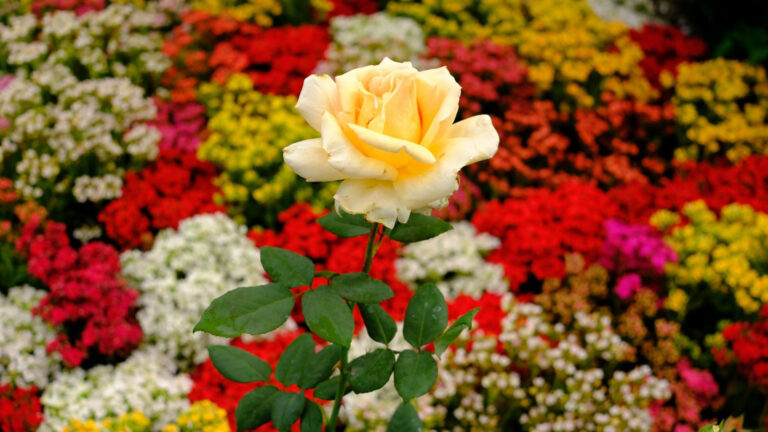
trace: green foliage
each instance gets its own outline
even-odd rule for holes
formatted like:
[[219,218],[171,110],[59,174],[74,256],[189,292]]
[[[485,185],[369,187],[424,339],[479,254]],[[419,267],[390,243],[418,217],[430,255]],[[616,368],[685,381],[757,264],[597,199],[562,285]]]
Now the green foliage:
[[350,309],[344,300],[327,286],[322,286],[315,290],[307,291],[302,300],[302,307],[306,322],[311,331],[325,340],[349,348],[354,330],[354,319]]
[[437,378],[438,369],[437,364],[431,353],[427,352],[417,352],[410,350],[406,350],[399,354],[394,370],[395,386],[399,395],[406,401],[413,399],[427,393],[433,386]]
[[272,404],[280,392],[275,386],[264,386],[255,389],[245,394],[238,404],[235,414],[237,427],[238,431],[255,429],[270,421]]
[[436,217],[423,215],[416,213],[412,213],[407,223],[397,223],[388,235],[391,239],[406,243],[411,243],[426,240],[437,236],[452,229],[452,225]]
[[450,326],[441,336],[436,339],[434,344],[435,350],[435,354],[439,357],[461,333],[464,329],[471,330],[473,317],[479,312],[480,308],[474,308],[463,315]]
[[388,349],[379,349],[357,358],[348,365],[349,373],[349,380],[353,391],[357,393],[365,393],[377,390],[384,386],[388,382],[393,370],[395,363],[395,353]]
[[387,432],[420,432],[423,430],[423,426],[414,407],[408,402],[404,402],[396,410],[387,428]]
[[314,402],[307,400],[305,404],[304,411],[301,416],[300,428],[301,432],[321,432],[322,428],[323,414],[319,406]]
[[340,237],[349,238],[368,234],[371,229],[371,224],[365,220],[364,216],[360,214],[352,215],[342,211],[338,213],[332,212],[318,219],[318,223],[330,232]]
[[397,326],[394,320],[380,305],[374,304],[360,304],[358,307],[360,311],[367,330],[369,335],[373,340],[387,345],[394,337],[397,331]]
[[329,345],[318,353],[313,355],[302,375],[299,386],[304,389],[308,389],[313,388],[330,377],[333,371],[334,366],[340,361],[343,351],[342,347],[338,345]]
[[408,304],[404,321],[404,328],[403,333],[405,338],[414,348],[418,348],[436,339],[443,331],[447,327],[448,315],[447,305],[442,294],[436,286],[432,283],[427,283],[418,288]]
[[214,366],[223,376],[230,380],[240,383],[247,383],[259,381],[267,381],[271,374],[272,370],[269,364],[261,359],[239,348],[230,346],[218,345],[208,347],[209,355]]
[[342,297],[352,302],[370,304],[377,304],[392,298],[394,294],[390,287],[385,283],[379,280],[372,278],[367,273],[350,273],[337,276],[331,281],[330,288]]
[[315,345],[310,334],[306,333],[296,338],[285,350],[278,361],[275,370],[275,378],[282,383],[287,386],[300,383],[303,374],[314,355],[314,349]]
[[314,265],[311,260],[303,256],[288,250],[274,247],[265,246],[260,249],[262,265],[268,274],[273,280],[286,286],[292,288],[311,285],[314,277]]
[[302,394],[291,392],[279,392],[272,403],[271,410],[271,417],[275,428],[281,432],[285,432],[289,431],[291,427],[299,418],[305,407],[305,398]]
[[215,299],[205,311],[193,331],[204,331],[210,334],[225,337],[237,337],[244,333],[251,334],[262,334],[276,329],[286,321],[294,305],[294,296],[288,288],[280,284],[274,283],[260,286],[237,288]]

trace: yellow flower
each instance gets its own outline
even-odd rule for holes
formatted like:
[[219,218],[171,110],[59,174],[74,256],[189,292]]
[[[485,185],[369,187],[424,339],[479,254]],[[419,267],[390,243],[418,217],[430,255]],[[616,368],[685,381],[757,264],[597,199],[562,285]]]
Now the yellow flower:
[[423,212],[446,205],[449,197],[458,188],[457,173],[466,165],[490,158],[497,150],[499,137],[487,115],[477,116],[455,123],[461,87],[444,67],[419,72],[408,63],[400,63],[385,59],[378,65],[355,69],[333,79],[328,76],[313,75],[306,79],[296,107],[312,127],[321,133],[321,137],[296,143],[284,149],[285,161],[295,172],[309,181],[323,181],[344,180],[335,194],[336,205],[349,213],[364,214],[369,221],[381,223],[391,228],[397,220],[406,223],[412,211]]

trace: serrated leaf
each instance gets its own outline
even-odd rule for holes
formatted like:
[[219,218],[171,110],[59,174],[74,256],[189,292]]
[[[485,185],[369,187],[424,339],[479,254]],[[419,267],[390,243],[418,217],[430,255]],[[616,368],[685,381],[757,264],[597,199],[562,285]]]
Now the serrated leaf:
[[447,325],[448,316],[447,305],[442,294],[436,286],[432,283],[427,283],[418,288],[407,306],[404,322],[403,333],[404,337],[413,347],[418,348],[436,339],[443,331]]
[[291,288],[302,286],[311,286],[314,275],[314,265],[310,259],[289,250],[273,247],[265,246],[260,248],[261,262],[265,270],[272,279]]
[[304,410],[306,398],[301,394],[292,392],[280,392],[275,398],[271,408],[271,417],[275,428],[281,432],[286,432],[290,431],[291,427],[299,418]]
[[408,402],[402,402],[393,415],[387,427],[387,432],[423,432],[423,425],[414,407]]
[[349,372],[349,381],[353,391],[357,393],[367,393],[381,388],[389,381],[395,364],[395,353],[388,349],[378,349],[353,360],[348,366]]
[[452,229],[452,225],[436,217],[424,215],[416,213],[411,213],[408,222],[403,224],[398,222],[389,234],[389,238],[405,243],[411,243],[426,240],[437,236]]
[[286,321],[294,305],[294,297],[290,290],[282,284],[272,283],[260,286],[238,288],[228,292],[214,300],[205,311],[193,331],[203,331],[213,335],[231,338],[239,336],[244,333],[251,334],[262,334],[276,329]]
[[377,279],[371,277],[365,273],[349,273],[340,275],[334,278],[330,285],[331,289],[345,299],[358,303],[373,304],[377,304],[392,298],[394,294],[390,287],[385,283]]
[[295,384],[298,384],[308,364],[313,360],[315,345],[311,335],[308,332],[298,337],[287,347],[280,357],[275,369],[275,378],[280,382],[287,386]]
[[236,422],[238,431],[243,431],[255,429],[270,421],[271,417],[271,409],[275,396],[280,392],[275,386],[264,386],[255,389],[245,394],[238,403],[235,414]]
[[368,235],[371,229],[371,223],[365,220],[363,214],[351,214],[341,211],[340,214],[332,212],[318,219],[318,223],[330,232],[340,237],[347,238],[364,235]]
[[214,366],[225,378],[240,383],[247,383],[259,381],[267,381],[271,374],[272,370],[270,365],[266,362],[252,354],[239,348],[225,345],[213,345],[208,347],[209,355]]
[[430,352],[422,352],[418,353],[411,350],[407,350],[400,353],[394,368],[395,387],[402,398],[407,401],[427,393],[432,387],[436,381],[438,372],[437,364]]
[[376,341],[387,345],[394,337],[397,331],[397,326],[393,318],[378,304],[358,304],[359,309],[367,330],[369,336]]
[[301,378],[299,384],[302,389],[308,389],[313,388],[323,381],[329,378],[333,371],[333,367],[340,361],[343,350],[341,346],[333,344],[326,347],[316,354],[306,366]]
[[349,348],[354,330],[354,319],[351,311],[344,300],[325,285],[317,289],[306,292],[302,299],[302,307],[306,323],[312,332],[325,340]]
[[435,350],[435,354],[439,357],[462,332],[465,329],[471,330],[472,326],[472,321],[477,313],[480,311],[480,308],[474,308],[464,314],[451,325],[441,336],[436,339],[434,344]]
[[321,432],[322,430],[323,415],[318,405],[311,401],[307,400],[301,417],[300,428],[300,432]]
[[335,396],[339,383],[340,376],[336,376],[322,382],[315,387],[313,394],[315,398],[326,400],[334,400]]

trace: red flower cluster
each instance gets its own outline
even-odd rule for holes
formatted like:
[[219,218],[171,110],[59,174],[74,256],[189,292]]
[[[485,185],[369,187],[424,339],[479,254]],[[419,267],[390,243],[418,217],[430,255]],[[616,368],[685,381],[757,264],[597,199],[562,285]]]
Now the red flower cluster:
[[551,191],[546,189],[534,189],[521,191],[521,196],[503,201],[490,201],[476,212],[472,221],[479,231],[489,233],[501,239],[502,245],[487,256],[488,261],[502,264],[513,291],[519,290],[521,286],[532,279],[563,278],[565,274],[564,254],[572,252],[580,253],[589,263],[599,259],[605,235],[604,221],[616,216],[618,209],[607,194],[593,186],[575,182],[568,182]]
[[703,162],[699,163],[690,163],[682,167],[680,173],[673,178],[663,180],[660,186],[646,184],[632,183],[611,189],[608,193],[619,206],[622,218],[633,223],[647,223],[650,216],[658,209],[680,210],[685,203],[704,198],[709,208],[719,211],[723,206],[735,202],[751,205],[757,211],[768,212],[768,156],[752,156],[735,165],[720,165]]
[[718,348],[712,350],[716,361],[721,365],[736,363],[743,374],[749,378],[751,384],[764,390],[768,388],[768,305],[764,305],[759,314],[759,320],[753,323],[747,322],[736,322],[731,324],[724,329],[722,334],[730,350]]
[[[142,337],[142,331],[135,318],[135,302],[139,293],[130,289],[119,277],[119,256],[116,250],[105,244],[97,242],[88,244],[77,250],[71,247],[63,223],[48,222],[43,233],[34,237],[29,244],[28,255],[28,272],[49,287],[50,291],[34,311],[48,322],[61,330],[59,336],[48,344],[48,350],[60,352],[65,363],[74,367],[96,354],[111,357],[125,357],[137,346]],[[35,232],[37,228],[36,218],[23,228],[25,232]]]
[[156,98],[155,102],[158,109],[157,117],[151,124],[161,131],[163,137],[157,146],[162,150],[175,149],[188,152],[195,152],[206,132],[205,106],[197,103],[179,103],[169,102]]
[[672,26],[653,24],[646,24],[639,30],[630,30],[630,38],[641,47],[644,53],[644,57],[639,63],[647,79],[655,86],[659,87],[659,77],[662,71],[668,71],[676,75],[678,65],[683,62],[703,59],[706,55],[708,50],[703,40],[687,36],[676,27]]
[[332,0],[333,8],[330,13],[330,17],[339,16],[346,16],[358,14],[372,14],[378,11],[378,2],[375,0]]
[[9,384],[5,385],[0,385],[0,431],[7,432],[32,432],[37,430],[39,426],[44,420],[40,401],[37,395],[38,391],[36,387],[24,388],[14,388]]
[[98,216],[99,221],[104,224],[107,235],[123,248],[150,247],[154,233],[163,228],[176,228],[181,220],[197,214],[225,211],[224,207],[214,204],[213,197],[218,190],[212,183],[217,171],[211,163],[199,161],[194,153],[188,153],[177,150],[161,151],[157,159],[137,173],[130,173],[126,175],[121,198],[112,201]]
[[499,127],[501,114],[511,108],[529,104],[534,92],[533,86],[527,81],[527,71],[519,61],[512,46],[498,45],[491,42],[478,40],[467,46],[462,41],[440,38],[430,38],[427,42],[429,58],[436,58],[446,65],[462,87],[462,95],[460,103],[464,118],[479,114],[490,114]]
[[702,413],[708,410],[721,408],[725,400],[720,394],[720,388],[709,371],[693,368],[687,359],[682,359],[677,366],[677,373],[680,379],[671,383],[670,388],[672,395],[670,402],[662,406],[660,402],[650,408],[655,420],[654,430],[660,432],[693,432],[707,424],[713,423],[716,419],[704,418]]
[[31,5],[31,10],[35,15],[40,16],[50,11],[61,10],[72,10],[78,15],[91,11],[104,9],[106,4],[105,0],[34,0]]
[[[258,386],[253,384],[239,384],[226,379],[217,371],[210,359],[198,367],[196,371],[192,376],[193,382],[193,387],[188,396],[191,402],[209,400],[227,411],[229,420],[232,430],[236,430],[235,411],[239,400],[248,392]],[[233,340],[232,345],[254,354],[271,365],[274,371],[280,356],[285,349],[302,332],[296,331],[277,334],[271,339],[249,342],[244,342],[240,339]],[[256,430],[260,432],[271,432],[275,431],[270,422]],[[279,388],[285,388],[271,376],[269,384],[275,385]],[[290,386],[290,390],[298,390],[297,386]],[[306,395],[311,398],[311,391]]]
[[478,300],[472,297],[464,294],[459,295],[453,300],[448,303],[449,321],[453,322],[465,313],[479,306],[480,310],[473,320],[477,323],[477,327],[473,327],[472,331],[480,330],[487,335],[499,335],[501,332],[501,323],[506,314],[501,307],[501,296],[491,293],[485,292]]
[[[318,270],[329,270],[341,273],[360,272],[363,265],[367,237],[363,236],[347,239],[340,238],[328,232],[315,221],[326,212],[316,214],[307,203],[297,203],[279,215],[278,220],[285,225],[279,232],[268,230],[252,230],[248,236],[259,246],[273,246],[288,249],[311,258],[317,266]],[[408,302],[412,293],[408,287],[397,279],[394,263],[398,256],[399,243],[386,239],[382,244],[378,251],[370,272],[371,276],[387,283],[395,293],[394,298],[383,303],[381,305],[398,319],[402,319]]]
[[227,17],[216,17],[201,11],[185,13],[182,17],[183,23],[174,29],[170,38],[165,41],[163,51],[173,59],[174,65],[167,72],[164,78],[164,84],[172,88],[172,99],[177,102],[195,101],[195,90],[200,81],[208,81],[211,77],[215,82],[224,83],[231,74],[240,72],[248,74],[257,90],[264,93],[299,95],[305,77],[311,74],[319,60],[323,59],[325,51],[330,41],[327,29],[318,26],[306,25],[297,27],[285,26],[265,29],[254,24],[243,22]]
[[518,184],[555,185],[575,178],[606,185],[633,181],[644,182],[656,179],[667,170],[664,154],[672,149],[674,134],[674,112],[671,105],[648,105],[628,100],[618,100],[607,92],[603,97],[603,105],[595,109],[580,109],[571,115],[559,112],[551,101],[537,101],[528,106],[506,111],[503,123],[499,128],[501,140],[497,154],[487,162],[470,166],[469,170],[480,183],[488,183],[499,193],[504,194]]
[[484,201],[480,188],[465,176],[460,175],[459,189],[449,198],[449,203],[445,208],[437,210],[433,210],[433,215],[442,219],[457,221],[464,220],[475,210],[478,205]]

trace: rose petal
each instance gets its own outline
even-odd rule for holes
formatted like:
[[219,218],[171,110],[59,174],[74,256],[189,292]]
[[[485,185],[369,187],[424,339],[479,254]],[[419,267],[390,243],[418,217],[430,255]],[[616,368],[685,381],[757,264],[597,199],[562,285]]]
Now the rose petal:
[[404,149],[406,153],[421,163],[432,164],[436,162],[434,155],[426,148],[418,144],[372,131],[363,127],[353,124],[346,125],[364,142],[378,149],[392,153],[396,153]]
[[411,214],[409,208],[402,203],[392,186],[392,182],[386,181],[349,179],[343,181],[336,193],[335,198],[337,207],[349,213],[356,214],[365,214],[367,221],[381,223],[389,228],[393,228],[396,221],[406,222]]
[[326,112],[323,117],[321,131],[323,148],[329,155],[328,163],[335,169],[339,171],[349,178],[389,180],[396,178],[397,170],[385,162],[367,157],[356,147],[344,133],[339,123],[330,113]]
[[328,162],[329,156],[322,146],[322,141],[319,137],[302,141],[289,145],[283,149],[284,160],[296,174],[311,182],[343,180],[346,176],[332,167]]
[[441,136],[454,121],[457,114],[461,88],[445,67],[419,72],[417,76],[417,96],[422,125],[423,135],[421,141],[422,146],[428,147]]
[[312,127],[319,132],[321,127],[322,117],[324,113],[329,111],[334,114],[338,112],[339,108],[339,100],[336,85],[332,78],[327,75],[311,75],[305,79],[296,106],[296,108],[310,125]]

